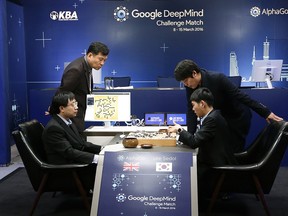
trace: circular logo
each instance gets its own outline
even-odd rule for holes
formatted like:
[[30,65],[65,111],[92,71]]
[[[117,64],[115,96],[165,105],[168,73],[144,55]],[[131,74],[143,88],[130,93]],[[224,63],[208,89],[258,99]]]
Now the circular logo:
[[258,17],[261,13],[261,12],[260,8],[255,6],[256,7],[252,7],[250,10],[250,12],[251,16],[256,17]]
[[122,22],[127,20],[129,15],[129,13],[128,9],[125,8],[127,7],[119,6],[121,7],[117,7],[114,11],[114,17],[117,21]]
[[124,202],[126,199],[126,195],[122,193],[121,193],[117,195],[116,198],[117,202]]
[[53,20],[57,20],[58,18],[58,12],[54,11],[53,10],[50,14],[50,18]]

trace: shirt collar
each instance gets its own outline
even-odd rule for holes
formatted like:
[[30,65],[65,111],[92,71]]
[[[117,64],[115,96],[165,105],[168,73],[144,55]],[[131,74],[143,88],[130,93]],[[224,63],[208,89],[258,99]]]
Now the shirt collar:
[[60,117],[62,119],[67,126],[71,125],[72,123],[71,119],[66,120],[66,119],[61,116],[62,115],[57,114],[59,118]]
[[200,123],[202,126],[202,124],[206,117],[210,114],[213,109],[211,109],[206,115],[201,118],[200,119]]
[[84,59],[86,64],[89,70],[90,73],[92,70],[92,69],[89,64],[87,60],[87,58],[85,54]]

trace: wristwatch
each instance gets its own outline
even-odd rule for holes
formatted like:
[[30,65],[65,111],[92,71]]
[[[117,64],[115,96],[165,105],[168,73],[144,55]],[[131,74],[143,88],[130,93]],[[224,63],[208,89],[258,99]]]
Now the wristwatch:
[[183,131],[183,128],[179,128],[177,131],[178,134]]

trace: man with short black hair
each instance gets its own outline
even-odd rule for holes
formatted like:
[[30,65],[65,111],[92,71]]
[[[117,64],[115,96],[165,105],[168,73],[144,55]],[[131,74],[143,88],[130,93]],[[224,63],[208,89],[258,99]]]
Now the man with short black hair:
[[87,94],[91,93],[93,88],[92,69],[98,70],[102,68],[108,57],[109,52],[109,48],[104,44],[100,42],[92,42],[89,47],[85,56],[77,59],[71,62],[65,69],[61,80],[61,84],[56,93],[63,91],[70,91],[75,94],[75,98],[78,102],[78,113],[76,117],[72,119],[80,133],[85,130],[85,123],[84,119],[87,106],[86,101]]
[[252,99],[246,94],[242,92],[222,73],[216,73],[202,69],[194,62],[191,60],[186,59],[179,62],[174,71],[174,75],[177,81],[180,81],[184,83],[186,89],[187,105],[187,121],[188,131],[192,133],[196,132],[196,127],[197,123],[196,116],[192,111],[192,107],[190,101],[191,94],[199,87],[206,87],[211,91],[214,97],[214,108],[220,110],[222,115],[226,120],[231,131],[233,141],[232,143],[234,152],[242,152],[245,146],[246,137],[249,131],[252,117],[250,108],[269,122],[271,120],[279,121],[284,120],[272,112],[264,105]]
[[46,152],[47,156],[47,160],[51,163],[56,164],[81,163],[97,163],[98,159],[98,155],[101,149],[101,146],[93,144],[84,140],[71,120],[73,118],[77,115],[78,109],[78,104],[73,93],[71,92],[60,92],[53,97],[52,102],[50,106],[50,114],[52,117],[45,127],[42,137]]
[[91,164],[84,169],[81,169],[81,173],[79,173],[80,178],[87,191],[93,189],[94,185],[96,170],[96,165],[98,162],[99,153],[101,150],[101,146],[93,144],[84,140],[71,120],[77,115],[78,109],[78,104],[73,93],[64,91],[57,94],[53,97],[49,112],[52,117],[44,129],[42,137],[48,162],[52,164],[67,164],[76,163]]
[[211,192],[214,182],[214,175],[210,168],[214,166],[219,166],[232,164],[236,164],[236,160],[232,151],[231,144],[232,141],[230,135],[230,131],[227,124],[220,111],[213,108],[214,98],[211,92],[208,88],[197,88],[192,94],[190,98],[190,102],[192,106],[192,109],[200,119],[200,128],[195,133],[191,133],[183,129],[178,123],[173,126],[169,126],[168,131],[169,133],[176,132],[179,134],[179,141],[188,146],[194,149],[198,149],[197,160],[198,191],[199,200],[203,201],[203,198],[211,196]]

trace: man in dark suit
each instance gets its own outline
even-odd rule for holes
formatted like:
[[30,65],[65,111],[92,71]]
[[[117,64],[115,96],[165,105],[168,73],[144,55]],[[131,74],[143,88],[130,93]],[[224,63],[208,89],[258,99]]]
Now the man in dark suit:
[[52,116],[51,120],[48,122],[44,130],[42,137],[46,152],[48,161],[55,164],[80,163],[97,163],[99,153],[101,149],[101,146],[93,144],[84,140],[80,135],[75,126],[71,120],[73,118],[76,116],[78,109],[74,94],[71,92],[60,92],[53,97],[52,102],[50,108],[50,113]]
[[227,123],[221,114],[219,110],[214,110],[213,108],[214,98],[211,92],[208,88],[197,88],[192,94],[190,98],[190,102],[192,106],[192,109],[200,119],[200,125],[196,132],[193,134],[182,129],[181,125],[177,124],[168,128],[168,132],[177,132],[179,136],[178,140],[184,144],[194,149],[198,148],[197,161],[197,172],[198,178],[199,200],[205,196],[209,196],[213,187],[214,179],[213,173],[211,172],[210,168],[214,166],[219,166],[231,164],[236,164],[236,160],[232,151],[230,132]]
[[268,121],[271,120],[280,121],[282,119],[269,110],[266,106],[252,99],[247,95],[240,91],[224,74],[220,73],[209,72],[203,69],[200,69],[196,63],[191,60],[183,60],[177,64],[174,73],[176,80],[184,83],[186,89],[187,105],[187,119],[188,131],[192,133],[196,131],[197,119],[196,115],[192,112],[190,100],[191,95],[198,87],[207,87],[212,93],[214,97],[214,108],[220,110],[222,115],[226,120],[232,133],[233,145],[233,152],[239,152],[243,150],[245,146],[245,140],[250,128],[251,118],[251,113],[250,108]]
[[87,94],[91,94],[93,87],[92,68],[99,70],[104,64],[108,57],[109,51],[108,47],[104,44],[100,42],[94,42],[90,44],[90,45],[85,56],[77,59],[71,62],[65,69],[61,80],[61,84],[56,93],[63,91],[69,91],[73,92],[78,103],[78,111],[77,116],[72,119],[80,133],[84,131],[85,127],[85,123],[84,119],[87,106],[86,101]]
[[47,159],[49,163],[56,164],[83,163],[87,163],[91,164],[87,169],[80,174],[80,178],[84,181],[84,185],[88,186],[87,190],[88,189],[92,189],[94,185],[94,182],[96,170],[96,165],[98,161],[98,155],[101,150],[101,146],[93,144],[84,140],[71,120],[73,118],[76,116],[78,109],[74,94],[71,92],[60,92],[53,97],[49,112],[52,116],[51,120],[47,124],[42,134],[42,138],[46,152]]

